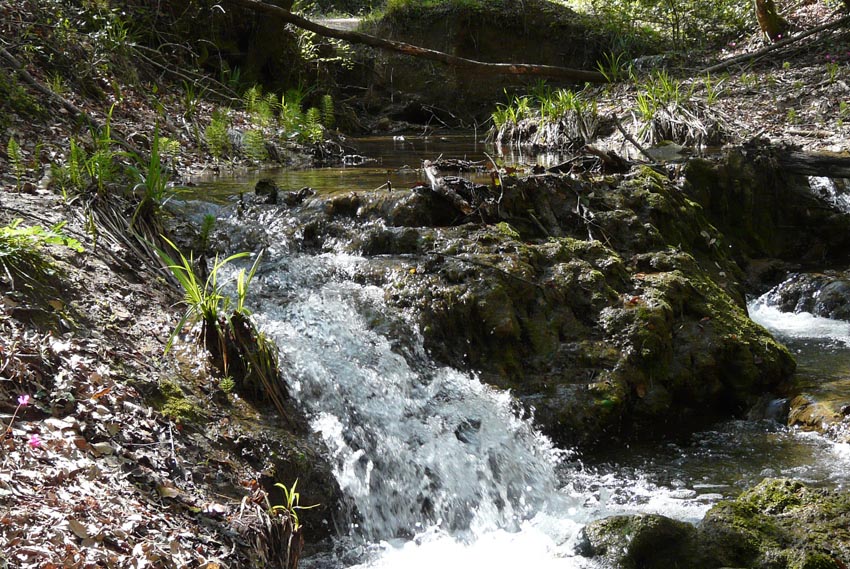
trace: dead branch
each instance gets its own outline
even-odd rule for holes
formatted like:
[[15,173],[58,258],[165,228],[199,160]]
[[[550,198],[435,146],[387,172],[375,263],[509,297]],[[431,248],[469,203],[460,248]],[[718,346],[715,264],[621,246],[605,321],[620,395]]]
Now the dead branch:
[[608,82],[604,75],[598,72],[553,66],[515,63],[488,63],[464,58],[402,42],[380,38],[359,32],[333,29],[318,24],[280,7],[255,0],[229,0],[230,4],[238,5],[278,17],[283,21],[313,32],[319,35],[370,46],[407,55],[436,61],[452,66],[484,73],[508,75],[541,76],[555,77],[580,82],[603,83]]
[[719,63],[702,70],[701,74],[708,73],[724,69],[730,66],[747,61],[758,58],[768,53],[796,42],[822,31],[840,26],[850,22],[850,14],[839,19],[816,27],[776,42],[766,47],[751,53],[747,53],[727,59]]
[[655,160],[638,142],[638,141],[627,132],[620,122],[615,113],[612,118],[617,128],[625,138],[628,141],[637,148],[638,151],[650,160],[650,162],[654,162]]
[[[6,60],[16,74],[32,87],[52,101],[60,105],[64,108],[75,118],[80,118],[86,123],[98,130],[102,130],[105,125],[99,122],[65,98],[50,89],[35,78],[27,71],[22,63],[4,48],[0,45],[0,57]],[[111,138],[117,143],[129,151],[142,156],[145,155],[133,145],[116,134],[113,129]]]

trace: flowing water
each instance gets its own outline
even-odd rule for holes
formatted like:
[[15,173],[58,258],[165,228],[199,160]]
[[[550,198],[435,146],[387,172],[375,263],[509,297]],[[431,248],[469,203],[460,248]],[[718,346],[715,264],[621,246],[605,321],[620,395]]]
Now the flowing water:
[[[313,255],[299,253],[276,228],[289,224],[284,210],[258,224],[274,244],[251,287],[258,324],[277,341],[290,390],[309,413],[312,428],[325,440],[336,477],[351,506],[336,550],[301,561],[306,568],[518,567],[592,567],[590,561],[574,553],[578,531],[587,522],[617,513],[655,512],[696,523],[716,500],[734,495],[766,476],[791,476],[819,485],[844,486],[850,476],[850,449],[822,437],[790,430],[770,420],[733,421],[673,443],[617,448],[582,461],[568,449],[557,449],[517,408],[510,395],[484,385],[472,374],[438,365],[428,357],[414,324],[383,303],[384,290],[355,282],[353,276],[358,267],[375,261],[338,252]],[[804,368],[825,342],[835,342],[834,358],[847,370],[850,324],[826,323],[796,315],[770,315],[766,301],[752,306],[753,316],[788,340],[803,337],[796,349]],[[363,174],[355,172],[344,182],[335,181],[339,172],[330,170],[328,186],[351,188]],[[219,214],[232,232],[244,231],[244,222]],[[387,171],[361,186],[371,188]],[[242,180],[242,190],[251,191],[251,180]],[[291,186],[304,184],[303,176]]]

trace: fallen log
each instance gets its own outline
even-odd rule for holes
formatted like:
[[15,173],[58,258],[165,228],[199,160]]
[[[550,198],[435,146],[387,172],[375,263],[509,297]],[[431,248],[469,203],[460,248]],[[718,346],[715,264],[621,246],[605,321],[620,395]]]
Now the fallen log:
[[322,36],[396,52],[411,56],[437,61],[452,66],[483,73],[509,75],[554,77],[579,82],[604,83],[609,82],[602,73],[591,71],[548,65],[541,65],[517,63],[489,63],[455,56],[442,52],[402,42],[385,39],[355,31],[333,29],[319,24],[281,7],[254,0],[228,0],[228,4],[242,6],[277,17],[284,21]]
[[777,154],[776,158],[779,165],[786,170],[790,172],[803,175],[836,178],[850,178],[850,155],[825,152],[819,152],[795,150],[788,150]]

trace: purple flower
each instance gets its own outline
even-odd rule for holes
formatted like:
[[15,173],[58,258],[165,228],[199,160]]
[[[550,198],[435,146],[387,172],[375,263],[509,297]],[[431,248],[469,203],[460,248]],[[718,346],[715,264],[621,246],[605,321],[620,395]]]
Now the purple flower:
[[25,407],[29,404],[30,400],[30,395],[26,394],[24,394],[19,396],[17,400],[20,407]]
[[41,447],[42,443],[42,442],[38,434],[31,434],[28,441],[29,446],[34,449],[39,448]]

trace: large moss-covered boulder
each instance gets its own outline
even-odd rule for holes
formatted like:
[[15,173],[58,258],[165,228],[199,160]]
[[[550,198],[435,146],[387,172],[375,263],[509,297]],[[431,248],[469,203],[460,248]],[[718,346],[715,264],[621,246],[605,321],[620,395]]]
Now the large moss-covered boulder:
[[656,514],[639,514],[614,516],[593,522],[582,529],[577,541],[577,552],[586,557],[597,558],[606,562],[608,566],[624,569],[668,569],[672,567],[695,567],[698,562],[698,553],[694,547],[697,530],[693,525]]
[[686,197],[669,179],[649,169],[637,169],[626,177],[583,181],[564,176],[538,176],[525,179],[505,179],[501,187],[449,185],[436,191],[424,186],[415,190],[317,196],[294,208],[301,225],[293,225],[306,248],[351,250],[374,260],[358,267],[358,278],[385,288],[387,301],[404,310],[419,324],[428,350],[439,362],[477,371],[485,382],[511,390],[531,409],[546,432],[563,444],[588,444],[620,437],[654,437],[680,428],[696,428],[713,419],[743,412],[757,397],[789,377],[795,366],[791,355],[746,315],[741,271],[729,254],[728,241],[708,222],[700,206]]

